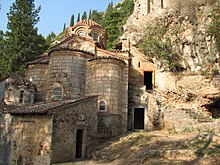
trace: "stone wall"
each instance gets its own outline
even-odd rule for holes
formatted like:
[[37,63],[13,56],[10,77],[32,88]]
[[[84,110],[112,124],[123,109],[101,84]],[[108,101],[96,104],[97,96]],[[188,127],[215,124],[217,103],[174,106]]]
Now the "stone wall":
[[[103,59],[102,58],[93,60],[88,63],[87,76],[87,86],[86,90],[88,95],[99,95],[99,101],[104,101],[106,105],[106,109],[102,112],[100,112],[99,117],[101,122],[97,125],[103,128],[97,130],[106,130],[103,132],[108,132],[110,131],[113,136],[120,134],[122,132],[122,120],[125,127],[125,120],[127,119],[122,119],[122,107],[124,107],[124,112],[128,111],[127,110],[127,88],[126,79],[127,75],[123,75],[128,73],[128,69],[123,70],[126,66],[122,60],[116,59]],[[114,129],[109,130],[111,124],[113,128],[114,126]],[[105,124],[101,120],[105,118]],[[124,117],[128,118],[124,114],[123,118]],[[116,120],[118,122],[112,122]],[[114,118],[116,119],[109,119]],[[121,125],[120,127],[117,126]]]
[[43,115],[14,115],[13,117],[12,115],[11,128],[11,133],[10,131],[9,137],[11,145],[11,151],[9,164],[31,164],[35,165],[50,164],[51,156],[51,141],[52,123],[51,116]]
[[[152,63],[148,61],[146,57],[140,53],[137,49],[132,49],[131,52],[131,64],[129,76],[129,102],[128,123],[128,130],[133,129],[134,123],[133,119],[134,113],[134,108],[145,108],[145,129],[147,129],[147,125],[149,125],[148,116],[147,114],[149,109],[151,110],[155,109],[155,106],[151,103],[156,101],[152,101],[152,99],[155,86],[155,78],[156,80],[155,74],[156,68],[155,64]],[[152,82],[148,83],[152,83],[153,87],[153,88],[154,89],[146,91],[146,87],[144,84],[144,72],[147,71],[152,72]]]
[[72,161],[76,159],[76,133],[79,128],[83,131],[82,148],[82,158],[89,156],[89,151],[95,146],[97,139],[97,97],[93,97],[88,99],[87,99],[68,105],[62,107],[55,110],[53,117],[54,118],[53,125],[53,133],[52,144],[53,148],[52,153],[52,163],[68,162]]
[[10,164],[9,157],[10,159],[11,147],[11,142],[12,142],[9,138],[9,136],[11,132],[10,126],[11,120],[11,116],[9,115],[5,115],[1,114],[1,111],[0,114],[0,164],[6,164],[4,165],[9,164]]
[[64,51],[56,51],[51,53],[50,56],[50,60],[48,74],[48,81],[47,96],[47,100],[50,101],[53,99],[53,90],[57,87],[62,87],[63,91],[63,97],[66,98],[79,98],[83,96],[85,96],[86,66],[86,58],[91,58],[91,56],[85,53],[77,51],[68,51],[62,50]]

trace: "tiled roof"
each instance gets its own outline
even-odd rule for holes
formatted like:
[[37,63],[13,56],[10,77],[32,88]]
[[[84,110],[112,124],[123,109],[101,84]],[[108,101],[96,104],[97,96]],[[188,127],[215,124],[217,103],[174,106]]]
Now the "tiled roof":
[[67,100],[59,101],[48,103],[40,103],[27,106],[19,106],[8,105],[0,106],[1,112],[5,114],[47,114],[55,109],[66,105],[73,104],[86,100],[92,98],[97,97],[99,96],[95,95],[93,96],[89,96],[79,99],[71,100]]
[[118,53],[112,51],[106,50],[100,48],[96,48],[98,49],[96,50],[104,53],[108,56],[111,55],[109,56],[114,56],[125,60],[129,60],[131,58],[129,57],[128,57],[121,55]]
[[90,55],[94,55],[94,53],[92,52],[87,51],[79,49],[66,47],[60,47],[56,48],[51,49],[50,53],[49,51],[49,56],[52,52],[57,51],[61,51],[66,50],[69,51],[67,50],[71,51],[74,51],[86,53]]
[[73,26],[72,27],[73,29],[78,26],[86,26],[90,28],[90,27],[97,26],[101,28],[101,26],[94,21],[90,19],[88,20],[82,20],[77,23]]
[[21,76],[14,76],[14,80],[10,82],[5,84],[6,88],[8,85],[12,85],[16,87],[23,86],[23,85],[28,87],[31,88],[36,88],[36,86],[28,80]]
[[57,48],[58,47],[64,43],[70,41],[72,39],[77,38],[87,41],[94,43],[96,43],[94,41],[88,38],[80,36],[75,34],[71,34],[71,36],[67,37],[52,47],[51,49]]
[[32,61],[27,64],[27,66],[33,64],[49,64],[49,57],[47,53],[45,53],[41,55],[35,58],[36,59]]
[[112,59],[120,61],[124,63],[125,63],[124,60],[117,57],[111,56],[97,56],[93,58],[88,60],[89,61],[93,61],[101,59]]

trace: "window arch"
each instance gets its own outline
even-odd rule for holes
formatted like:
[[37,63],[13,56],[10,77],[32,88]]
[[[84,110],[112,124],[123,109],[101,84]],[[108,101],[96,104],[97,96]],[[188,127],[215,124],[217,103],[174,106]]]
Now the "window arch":
[[99,40],[99,36],[98,33],[93,31],[91,34],[92,37],[94,41],[98,41]]
[[79,36],[84,37],[86,36],[86,32],[84,31],[79,31],[78,34]]
[[99,104],[99,111],[105,111],[106,110],[106,106],[105,101],[100,101]]
[[19,99],[19,103],[23,103],[24,101],[24,91],[22,90],[21,89]]
[[54,89],[53,101],[54,100],[62,100],[63,95],[63,91],[61,87],[58,87]]

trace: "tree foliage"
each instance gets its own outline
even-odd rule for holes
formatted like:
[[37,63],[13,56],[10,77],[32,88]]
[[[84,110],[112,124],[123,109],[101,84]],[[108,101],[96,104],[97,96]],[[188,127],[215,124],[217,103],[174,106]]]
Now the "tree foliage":
[[94,20],[96,22],[101,25],[103,24],[104,18],[104,12],[99,12],[96,10],[92,10],[91,13],[90,19]]
[[114,7],[113,3],[112,2],[110,3],[109,4],[104,16],[103,26],[107,31],[109,37],[108,38],[107,47],[110,49],[114,49],[116,44],[119,40],[119,38],[122,34],[123,32],[123,26],[126,22],[127,18],[132,14],[134,8],[134,4],[133,0],[126,0],[122,3],[120,3]]
[[87,14],[85,10],[82,15],[81,20],[86,20],[87,18]]
[[74,13],[71,17],[70,22],[70,26],[73,26],[74,24]]
[[220,52],[220,1],[218,1],[214,7],[212,11],[211,18],[212,20],[208,30],[209,33],[214,36],[216,45],[218,51]]
[[15,71],[22,72],[24,69],[26,64],[30,61],[36,56],[42,53],[46,50],[48,46],[46,45],[45,38],[37,33],[37,28],[35,26],[39,20],[38,14],[40,11],[40,6],[35,10],[34,0],[16,0],[10,8],[8,15],[8,22],[7,26],[8,30],[5,35],[5,51],[3,56],[4,62],[1,63],[2,68],[1,69],[1,74],[8,72],[17,72]]
[[149,25],[146,29],[145,36],[142,40],[138,45],[138,46],[142,52],[146,55],[150,57],[155,58],[160,61],[162,66],[168,66],[170,70],[176,72],[181,70],[182,69],[179,63],[179,58],[178,54],[172,47],[171,41],[169,38],[165,37],[165,33],[168,31],[167,27],[162,26],[156,23],[155,24]]

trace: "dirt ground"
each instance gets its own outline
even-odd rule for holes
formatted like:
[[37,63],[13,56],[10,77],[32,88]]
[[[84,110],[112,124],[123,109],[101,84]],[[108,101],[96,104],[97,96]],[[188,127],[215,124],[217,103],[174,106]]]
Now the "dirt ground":
[[220,136],[212,133],[213,132],[196,132],[192,131],[180,133],[176,133],[165,131],[154,131],[152,132],[130,132],[125,135],[115,138],[112,140],[102,144],[97,147],[92,153],[93,158],[89,160],[83,160],[70,163],[64,163],[58,165],[220,165]]

